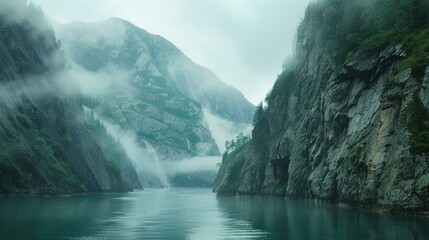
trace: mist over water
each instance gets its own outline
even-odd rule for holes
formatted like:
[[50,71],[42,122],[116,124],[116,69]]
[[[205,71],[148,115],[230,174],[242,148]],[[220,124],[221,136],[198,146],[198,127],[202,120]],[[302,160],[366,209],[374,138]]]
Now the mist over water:
[[188,173],[204,171],[208,171],[217,172],[218,169],[217,164],[221,162],[222,158],[221,156],[198,156],[200,157],[195,157],[188,159],[184,159],[180,161],[164,161],[164,168],[168,174],[183,173]]
[[227,120],[215,115],[208,109],[203,109],[204,116],[206,117],[209,128],[221,153],[225,152],[225,142],[234,139],[240,133],[247,135],[251,133],[252,129],[252,125],[244,123],[235,123]]
[[161,187],[170,187],[170,185],[163,166],[160,161],[155,150],[152,145],[148,142],[144,140],[145,149],[137,142],[137,136],[130,131],[123,130],[118,126],[114,124],[109,121],[102,118],[90,108],[83,106],[86,113],[90,113],[94,115],[95,119],[98,119],[104,126],[112,137],[120,142],[124,148],[129,158],[132,160],[137,172],[142,177],[147,174],[152,175],[156,175],[161,183]]
[[144,140],[144,143],[146,147],[146,149],[148,153],[148,157],[154,160],[155,162],[155,171],[158,176],[160,179],[162,186],[162,187],[169,188],[170,188],[170,184],[164,169],[160,161],[157,153],[153,146],[149,142]]

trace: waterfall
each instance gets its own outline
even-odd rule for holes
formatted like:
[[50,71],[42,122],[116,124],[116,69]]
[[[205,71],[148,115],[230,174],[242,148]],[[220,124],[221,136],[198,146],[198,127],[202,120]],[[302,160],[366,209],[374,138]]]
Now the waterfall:
[[157,154],[151,143],[145,140],[143,140],[146,146],[146,149],[148,153],[149,157],[152,157],[156,164],[155,166],[156,170],[156,174],[157,174],[160,180],[163,187],[166,188],[170,188],[170,184],[168,180],[167,176],[161,164]]
[[189,151],[191,148],[191,144],[189,140],[187,139],[189,138],[185,138],[187,143],[187,147]]

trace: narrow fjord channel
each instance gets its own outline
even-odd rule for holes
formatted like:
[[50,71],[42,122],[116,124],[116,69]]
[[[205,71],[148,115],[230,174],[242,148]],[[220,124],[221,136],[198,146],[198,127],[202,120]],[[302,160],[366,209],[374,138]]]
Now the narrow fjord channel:
[[426,239],[429,234],[429,220],[419,217],[382,215],[369,211],[299,200],[287,200],[279,198],[243,197],[230,197],[218,198],[208,189],[149,189],[129,194],[90,195],[86,196],[38,198],[0,198],[0,239],[36,239],[188,239],[333,239],[402,239]]

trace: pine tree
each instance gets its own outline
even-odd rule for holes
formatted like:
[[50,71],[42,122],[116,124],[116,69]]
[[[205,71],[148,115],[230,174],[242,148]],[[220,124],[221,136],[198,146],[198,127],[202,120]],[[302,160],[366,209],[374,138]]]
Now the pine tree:
[[411,1],[410,12],[410,26],[412,30],[412,31],[416,31],[421,30],[424,24],[424,19],[426,14],[422,11],[422,5],[421,0],[413,0]]
[[262,117],[264,112],[264,110],[262,102],[257,106],[257,107],[254,115],[252,123],[254,124],[252,125],[256,125]]

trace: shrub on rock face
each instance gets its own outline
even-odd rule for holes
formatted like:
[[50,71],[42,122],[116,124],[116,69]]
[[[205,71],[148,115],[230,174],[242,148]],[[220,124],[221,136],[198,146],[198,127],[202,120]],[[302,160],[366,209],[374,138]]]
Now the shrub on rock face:
[[406,124],[408,129],[411,133],[410,140],[410,144],[413,149],[418,152],[421,153],[429,154],[429,115],[428,111],[424,106],[422,102],[417,93],[415,93],[412,100],[408,106],[407,105],[408,120]]
[[[294,67],[284,69],[267,98],[267,109],[259,106],[250,143],[244,148],[227,155],[220,169],[214,190],[221,194],[247,194],[278,195],[303,198],[316,198],[379,207],[390,207],[395,209],[420,210],[427,207],[427,178],[429,147],[429,112],[426,107],[429,92],[426,88],[429,50],[428,26],[429,1],[389,0],[320,0],[309,5],[305,16],[298,30],[296,57],[298,64]],[[281,177],[276,177],[280,168]],[[418,11],[417,6],[425,12]]]

